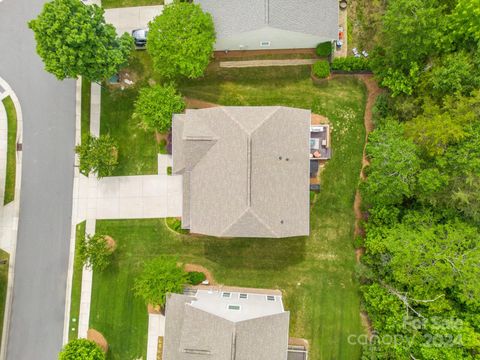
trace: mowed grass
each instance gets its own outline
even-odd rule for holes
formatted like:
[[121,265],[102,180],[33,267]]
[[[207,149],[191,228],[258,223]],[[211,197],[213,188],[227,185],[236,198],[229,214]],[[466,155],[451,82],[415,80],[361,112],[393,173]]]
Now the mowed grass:
[[82,77],[81,92],[81,142],[84,143],[88,137],[90,133],[90,117],[91,95],[91,83],[86,79]]
[[70,314],[69,333],[69,340],[76,339],[78,335],[78,325],[80,306],[82,275],[83,265],[79,258],[79,246],[80,242],[85,236],[85,232],[86,222],[84,221],[81,223],[77,224],[76,229],[75,255],[74,259],[73,272],[72,284],[71,297]]
[[3,105],[5,108],[7,115],[8,130],[7,139],[7,154],[6,175],[4,195],[4,206],[14,200],[15,194],[16,168],[16,147],[17,125],[17,115],[15,107],[11,97],[6,97],[3,101]]
[[6,252],[0,249],[0,261],[6,261],[6,264],[0,264],[0,338],[2,337],[4,317],[5,313],[6,293],[7,295],[8,282],[9,254]]
[[353,203],[359,175],[365,131],[363,125],[365,90],[363,84],[352,78],[337,78],[321,86],[314,86],[309,77],[309,67],[304,67],[219,70],[212,67],[204,79],[181,83],[181,91],[188,96],[226,105],[282,105],[310,109],[329,118],[333,127],[333,155],[321,176],[322,189],[311,211],[311,235],[307,238],[269,239],[219,239],[204,237],[197,238],[173,233],[166,228],[164,219],[98,221],[96,227],[98,233],[110,235],[117,241],[118,246],[111,265],[103,272],[94,273],[90,325],[104,334],[110,345],[109,359],[134,359],[146,356],[147,332],[148,322],[146,304],[132,293],[134,281],[141,271],[145,261],[163,254],[178,256],[185,263],[198,263],[210,269],[219,282],[228,285],[279,289],[283,290],[285,307],[291,312],[290,336],[307,338],[311,343],[310,359],[359,359],[361,347],[348,344],[348,335],[363,333],[360,317],[360,297],[354,272],[355,264],[353,241],[354,218]]
[[141,6],[158,5],[162,5],[164,4],[164,0],[102,0],[102,7],[105,8],[111,8],[130,7]]
[[122,90],[118,87],[102,86],[101,105],[101,134],[110,134],[116,141],[119,148],[118,165],[111,176],[143,175],[154,174],[158,174],[158,161],[159,145],[155,140],[155,134],[150,131],[146,131],[140,127],[138,119],[133,119],[134,102],[137,98],[139,89],[145,86],[149,86],[147,82],[150,66],[148,55],[145,51],[137,51],[133,55],[126,71],[141,75],[134,86]]

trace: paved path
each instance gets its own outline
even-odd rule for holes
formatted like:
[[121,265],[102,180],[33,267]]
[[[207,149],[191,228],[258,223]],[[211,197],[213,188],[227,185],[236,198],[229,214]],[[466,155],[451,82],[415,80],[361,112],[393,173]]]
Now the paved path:
[[7,360],[22,360],[26,359],[45,360],[56,359],[62,344],[65,302],[65,288],[68,262],[72,197],[75,122],[75,89],[73,80],[59,81],[44,71],[44,65],[36,53],[32,31],[25,24],[40,12],[45,0],[5,0],[0,3],[0,74],[15,91],[21,104],[24,124],[23,143],[23,170],[20,205],[20,216],[16,252],[15,277],[10,327],[8,331]]
[[347,36],[349,29],[348,30],[347,13],[347,9],[343,10],[339,10],[339,29],[342,29],[343,32],[342,47],[339,49],[335,46],[334,57],[346,57],[348,52],[348,36]]
[[162,4],[157,6],[152,6],[132,7],[108,9],[105,10],[105,18],[106,22],[112,24],[117,29],[117,34],[121,35],[125,32],[130,33],[135,29],[147,27],[149,22],[158,15],[162,13],[164,7]]
[[165,316],[162,314],[153,313],[149,313],[148,333],[147,350],[147,355],[146,360],[157,360],[158,344],[158,338],[164,336],[165,330]]
[[235,68],[258,67],[285,66],[289,66],[310,65],[319,60],[317,59],[286,59],[282,60],[258,60],[236,61],[226,61],[220,62],[220,67],[229,68]]

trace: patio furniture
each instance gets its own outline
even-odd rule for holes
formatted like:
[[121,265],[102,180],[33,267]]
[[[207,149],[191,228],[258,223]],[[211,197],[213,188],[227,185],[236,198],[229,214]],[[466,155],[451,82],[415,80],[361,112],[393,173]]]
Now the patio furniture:
[[327,141],[328,140],[324,139],[322,141],[322,146],[326,147],[327,145]]
[[313,153],[314,158],[319,158],[321,157],[321,153],[317,150]]

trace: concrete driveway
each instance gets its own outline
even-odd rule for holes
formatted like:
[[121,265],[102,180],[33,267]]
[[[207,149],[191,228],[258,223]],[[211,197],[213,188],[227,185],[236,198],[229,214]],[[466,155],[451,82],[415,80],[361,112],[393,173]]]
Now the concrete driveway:
[[162,13],[164,7],[162,4],[157,6],[152,6],[132,7],[109,9],[105,9],[105,19],[107,23],[111,23],[116,29],[119,36],[125,32],[130,33],[133,29],[146,28],[149,22]]
[[141,176],[108,177],[98,180],[92,177],[88,178],[81,175],[78,179],[78,187],[76,186],[78,193],[74,195],[74,216],[78,222],[88,219],[119,219],[175,217],[182,216],[182,176],[155,175]]

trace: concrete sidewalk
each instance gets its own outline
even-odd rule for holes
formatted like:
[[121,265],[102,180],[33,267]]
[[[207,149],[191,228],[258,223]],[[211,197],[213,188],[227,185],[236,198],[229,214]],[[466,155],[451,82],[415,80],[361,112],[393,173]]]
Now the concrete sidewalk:
[[158,345],[158,341],[159,337],[164,337],[165,329],[165,316],[162,314],[153,313],[149,313],[148,331],[147,352],[146,360],[157,360]]
[[8,122],[6,110],[3,104],[3,99],[10,97],[15,107],[17,118],[17,130],[16,143],[22,143],[23,137],[23,118],[20,104],[18,98],[13,90],[7,82],[0,77],[0,248],[10,254],[8,274],[7,294],[6,294],[4,315],[3,330],[0,347],[0,358],[4,359],[6,355],[6,345],[8,341],[12,302],[15,261],[20,206],[20,193],[22,169],[22,151],[16,151],[15,193],[13,201],[4,206],[4,196],[6,176],[6,168],[8,145]]

